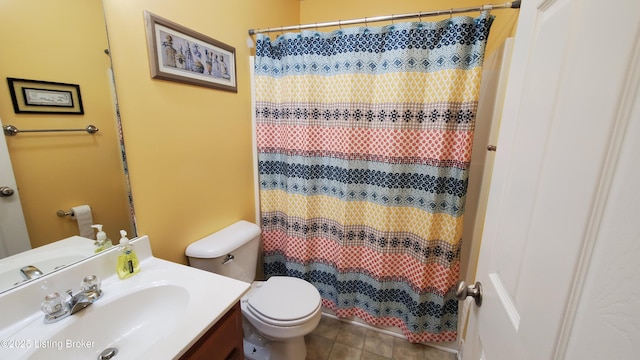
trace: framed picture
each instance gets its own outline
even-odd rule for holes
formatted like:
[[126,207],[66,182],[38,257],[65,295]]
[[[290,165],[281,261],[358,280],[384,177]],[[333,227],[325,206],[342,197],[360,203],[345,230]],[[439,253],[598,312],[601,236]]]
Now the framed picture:
[[169,80],[183,83],[235,92],[237,93],[235,48],[207,36],[194,31],[168,20],[145,11],[148,47],[150,63],[151,77],[157,79]]
[[37,113],[60,114],[84,114],[80,90],[79,85],[54,82],[12,78],[8,77],[7,79],[10,92],[15,113]]

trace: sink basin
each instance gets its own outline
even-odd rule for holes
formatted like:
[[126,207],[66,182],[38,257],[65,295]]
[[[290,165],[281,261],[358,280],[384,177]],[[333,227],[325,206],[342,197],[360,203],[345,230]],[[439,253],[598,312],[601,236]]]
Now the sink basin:
[[0,259],[0,291],[3,289],[8,289],[24,281],[24,279],[20,273],[21,268],[28,265],[33,265],[39,269],[45,274],[62,267],[72,264],[95,254],[95,249],[94,240],[78,236],[73,236],[68,238],[14,255]]
[[[112,360],[142,359],[150,358],[165,359],[178,358],[184,353],[237,302],[249,288],[250,284],[208,272],[152,257],[148,237],[144,236],[132,241],[140,260],[140,272],[134,276],[125,280],[119,279],[114,270],[118,254],[117,248],[110,249],[53,273],[33,280],[24,285],[0,294],[0,308],[8,309],[0,319],[0,359],[97,359],[103,351],[112,348],[118,349]],[[70,289],[78,293],[80,281],[87,275],[96,275],[102,279],[103,296],[81,311],[55,322],[45,324],[40,305],[45,295],[55,291],[60,293]]]
[[62,358],[69,359],[73,358],[96,359],[101,352],[108,348],[117,348],[119,353],[113,359],[130,358],[144,358],[144,354],[159,341],[162,341],[175,326],[177,321],[183,316],[189,302],[189,293],[185,288],[173,285],[160,285],[139,290],[135,292],[106,303],[100,304],[101,299],[83,311],[72,316],[69,320],[75,320],[48,339],[42,340],[42,344],[49,344],[56,347],[55,352],[47,347],[39,347],[34,353],[30,355],[29,359],[57,359]]

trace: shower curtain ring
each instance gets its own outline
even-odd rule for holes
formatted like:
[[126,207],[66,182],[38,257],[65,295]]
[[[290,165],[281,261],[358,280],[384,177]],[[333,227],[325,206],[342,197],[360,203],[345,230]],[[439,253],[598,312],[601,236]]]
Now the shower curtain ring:
[[338,23],[339,29],[343,29],[342,28],[341,20],[338,20]]
[[448,19],[452,19],[453,9],[454,8],[450,8],[450,18]]

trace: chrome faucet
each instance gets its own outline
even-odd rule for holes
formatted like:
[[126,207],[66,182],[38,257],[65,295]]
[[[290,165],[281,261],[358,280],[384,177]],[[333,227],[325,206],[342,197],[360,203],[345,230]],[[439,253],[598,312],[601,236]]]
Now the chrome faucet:
[[81,291],[75,294],[71,290],[67,290],[68,300],[67,300],[57,292],[47,295],[41,305],[41,309],[45,314],[44,323],[52,323],[74,314],[88,307],[102,296],[102,291],[100,288],[100,281],[96,275],[91,275],[85,277],[81,285]]
[[27,280],[33,279],[43,275],[42,271],[37,268],[37,267],[32,265],[28,265],[21,268],[20,271],[21,274],[24,279]]
[[82,291],[74,295],[72,294],[71,290],[68,290],[68,294],[70,297],[69,303],[70,313],[69,315],[72,315],[84,309],[93,303],[92,296],[91,294],[87,293],[87,291]]

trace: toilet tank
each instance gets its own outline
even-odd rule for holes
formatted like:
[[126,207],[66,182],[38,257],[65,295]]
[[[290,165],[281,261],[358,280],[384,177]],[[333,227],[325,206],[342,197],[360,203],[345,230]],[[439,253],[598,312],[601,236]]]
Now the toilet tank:
[[242,220],[207,236],[189,245],[186,251],[190,266],[250,283],[255,280],[261,231],[257,224]]

